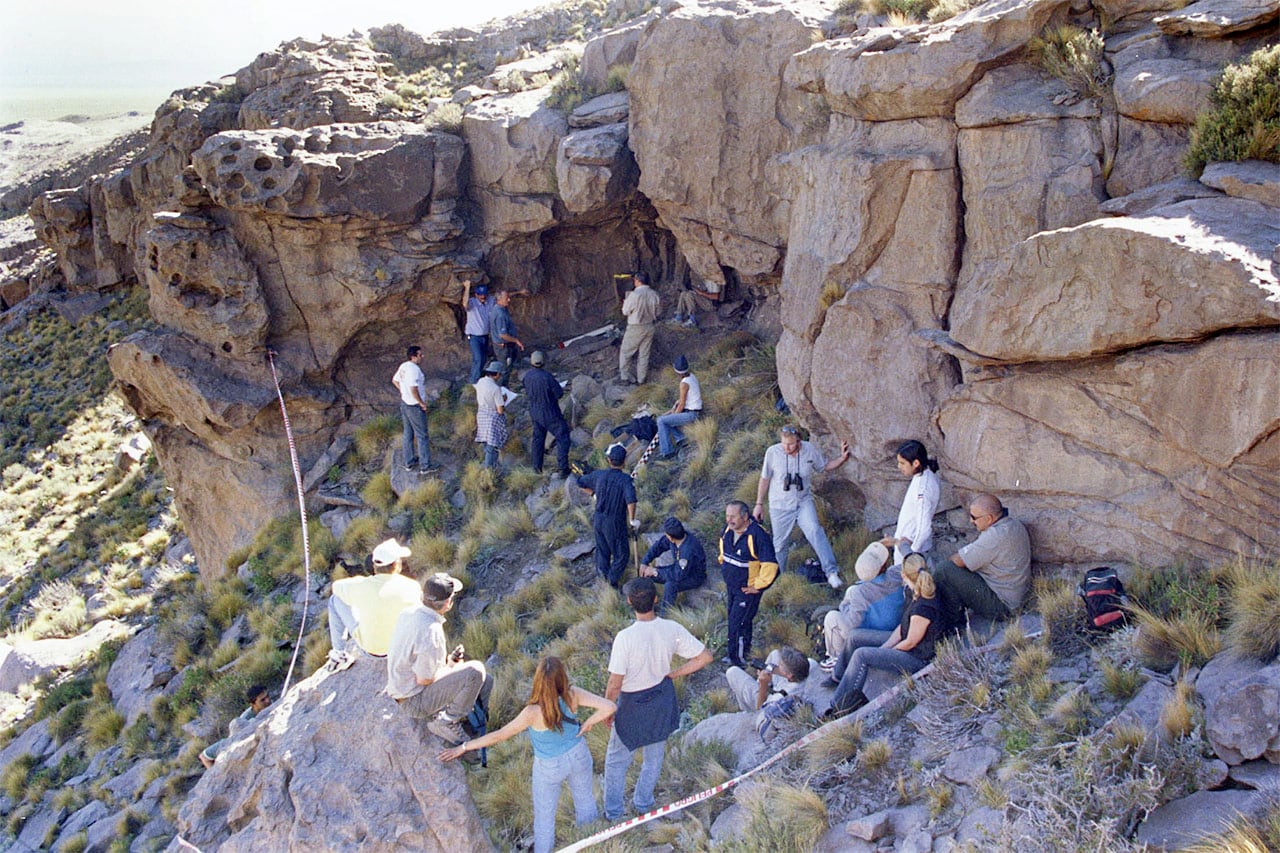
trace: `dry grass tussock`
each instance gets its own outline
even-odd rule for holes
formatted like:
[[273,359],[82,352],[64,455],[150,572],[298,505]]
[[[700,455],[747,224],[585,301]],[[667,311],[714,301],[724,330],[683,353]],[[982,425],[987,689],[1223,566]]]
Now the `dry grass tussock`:
[[1229,606],[1229,621],[1225,632],[1227,645],[1240,655],[1264,661],[1274,660],[1280,653],[1280,563],[1247,563],[1240,561],[1230,570],[1233,582]]
[[1132,613],[1139,625],[1134,640],[1134,649],[1140,660],[1151,669],[1167,671],[1180,662],[1187,666],[1201,667],[1222,649],[1222,641],[1215,623],[1204,612],[1192,611],[1165,618],[1159,617],[1142,606],[1132,606]]
[[1183,849],[1184,853],[1272,853],[1280,848],[1280,795],[1274,792],[1265,796],[1266,802],[1253,816],[1241,815],[1231,822],[1224,832],[1201,840]]
[[1104,55],[1103,38],[1098,30],[1085,30],[1070,24],[1061,24],[1048,27],[1028,44],[1028,50],[1032,57],[1045,71],[1061,80],[1082,96],[1097,98],[1110,97],[1111,74]]
[[721,848],[730,851],[780,851],[800,853],[811,850],[828,828],[830,820],[825,803],[820,795],[806,786],[797,786],[766,779],[741,791],[737,798],[747,812],[747,828],[741,837],[728,842]]

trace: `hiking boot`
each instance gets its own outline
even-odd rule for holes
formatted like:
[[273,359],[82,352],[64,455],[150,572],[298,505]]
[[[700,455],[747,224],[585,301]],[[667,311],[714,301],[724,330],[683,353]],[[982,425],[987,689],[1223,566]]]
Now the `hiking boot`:
[[468,739],[459,720],[451,720],[442,714],[429,722],[427,726],[428,731],[442,739],[447,744],[452,746],[460,744]]

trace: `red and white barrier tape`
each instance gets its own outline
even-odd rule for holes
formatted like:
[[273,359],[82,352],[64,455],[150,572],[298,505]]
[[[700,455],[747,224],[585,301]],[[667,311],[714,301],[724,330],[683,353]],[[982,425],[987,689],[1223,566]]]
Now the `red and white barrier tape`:
[[288,691],[305,634],[311,588],[308,520],[305,505],[302,477],[298,460],[295,442],[274,361],[274,351],[267,349],[267,356],[283,420],[294,478],[300,516],[304,566],[304,589],[306,593],[303,600],[303,606],[298,635],[284,683],[279,695],[283,697]]
[[813,742],[830,726],[847,725],[855,718],[851,716],[827,724],[802,737],[746,772],[725,782],[621,823],[560,849],[559,853],[575,853],[662,816],[669,815],[731,789],[743,781],[766,769],[787,755]]
[[[575,853],[662,816],[672,814],[724,792],[779,761],[787,755],[813,742],[825,731],[838,726],[851,724],[855,720],[888,704],[900,691],[902,683],[886,690],[856,712],[828,723],[802,737],[746,772],[723,783],[621,823],[560,849],[557,853]],[[973,653],[986,653],[999,647],[998,643],[988,643],[972,649]],[[925,677],[933,670],[935,664],[931,663],[912,676],[913,680]],[[1034,631],[1026,635],[1028,639],[1038,637],[1042,631]]]

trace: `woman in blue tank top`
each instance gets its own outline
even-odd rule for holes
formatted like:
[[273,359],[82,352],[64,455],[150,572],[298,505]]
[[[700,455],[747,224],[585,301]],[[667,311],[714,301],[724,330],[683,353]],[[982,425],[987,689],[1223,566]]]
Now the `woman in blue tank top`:
[[[540,661],[535,671],[531,694],[527,705],[513,720],[500,729],[442,752],[439,758],[446,761],[456,759],[469,750],[493,746],[527,729],[533,747],[532,798],[534,817],[534,853],[548,853],[554,846],[556,809],[563,784],[568,781],[575,808],[575,822],[580,825],[597,820],[598,812],[592,786],[592,757],[583,736],[588,730],[612,717],[617,707],[613,702],[570,684],[564,665],[558,657],[550,656]],[[581,724],[575,716],[580,706],[596,710]]]

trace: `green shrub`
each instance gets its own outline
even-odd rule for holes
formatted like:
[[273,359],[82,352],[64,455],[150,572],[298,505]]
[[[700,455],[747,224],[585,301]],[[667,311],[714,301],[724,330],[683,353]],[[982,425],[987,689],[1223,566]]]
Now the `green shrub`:
[[435,130],[448,133],[456,133],[461,130],[463,121],[464,111],[461,105],[452,103],[437,106],[424,120],[424,125],[430,130]]
[[1046,72],[1068,84],[1072,89],[1082,96],[1100,98],[1109,94],[1110,74],[1106,71],[1103,40],[1098,30],[1085,30],[1069,24],[1048,27],[1028,44],[1030,54]]
[[1193,177],[1199,177],[1207,163],[1238,161],[1252,159],[1280,162],[1280,43],[1255,50],[1244,62],[1226,66],[1210,97],[1211,108],[1197,117],[1185,161],[1186,168]]

